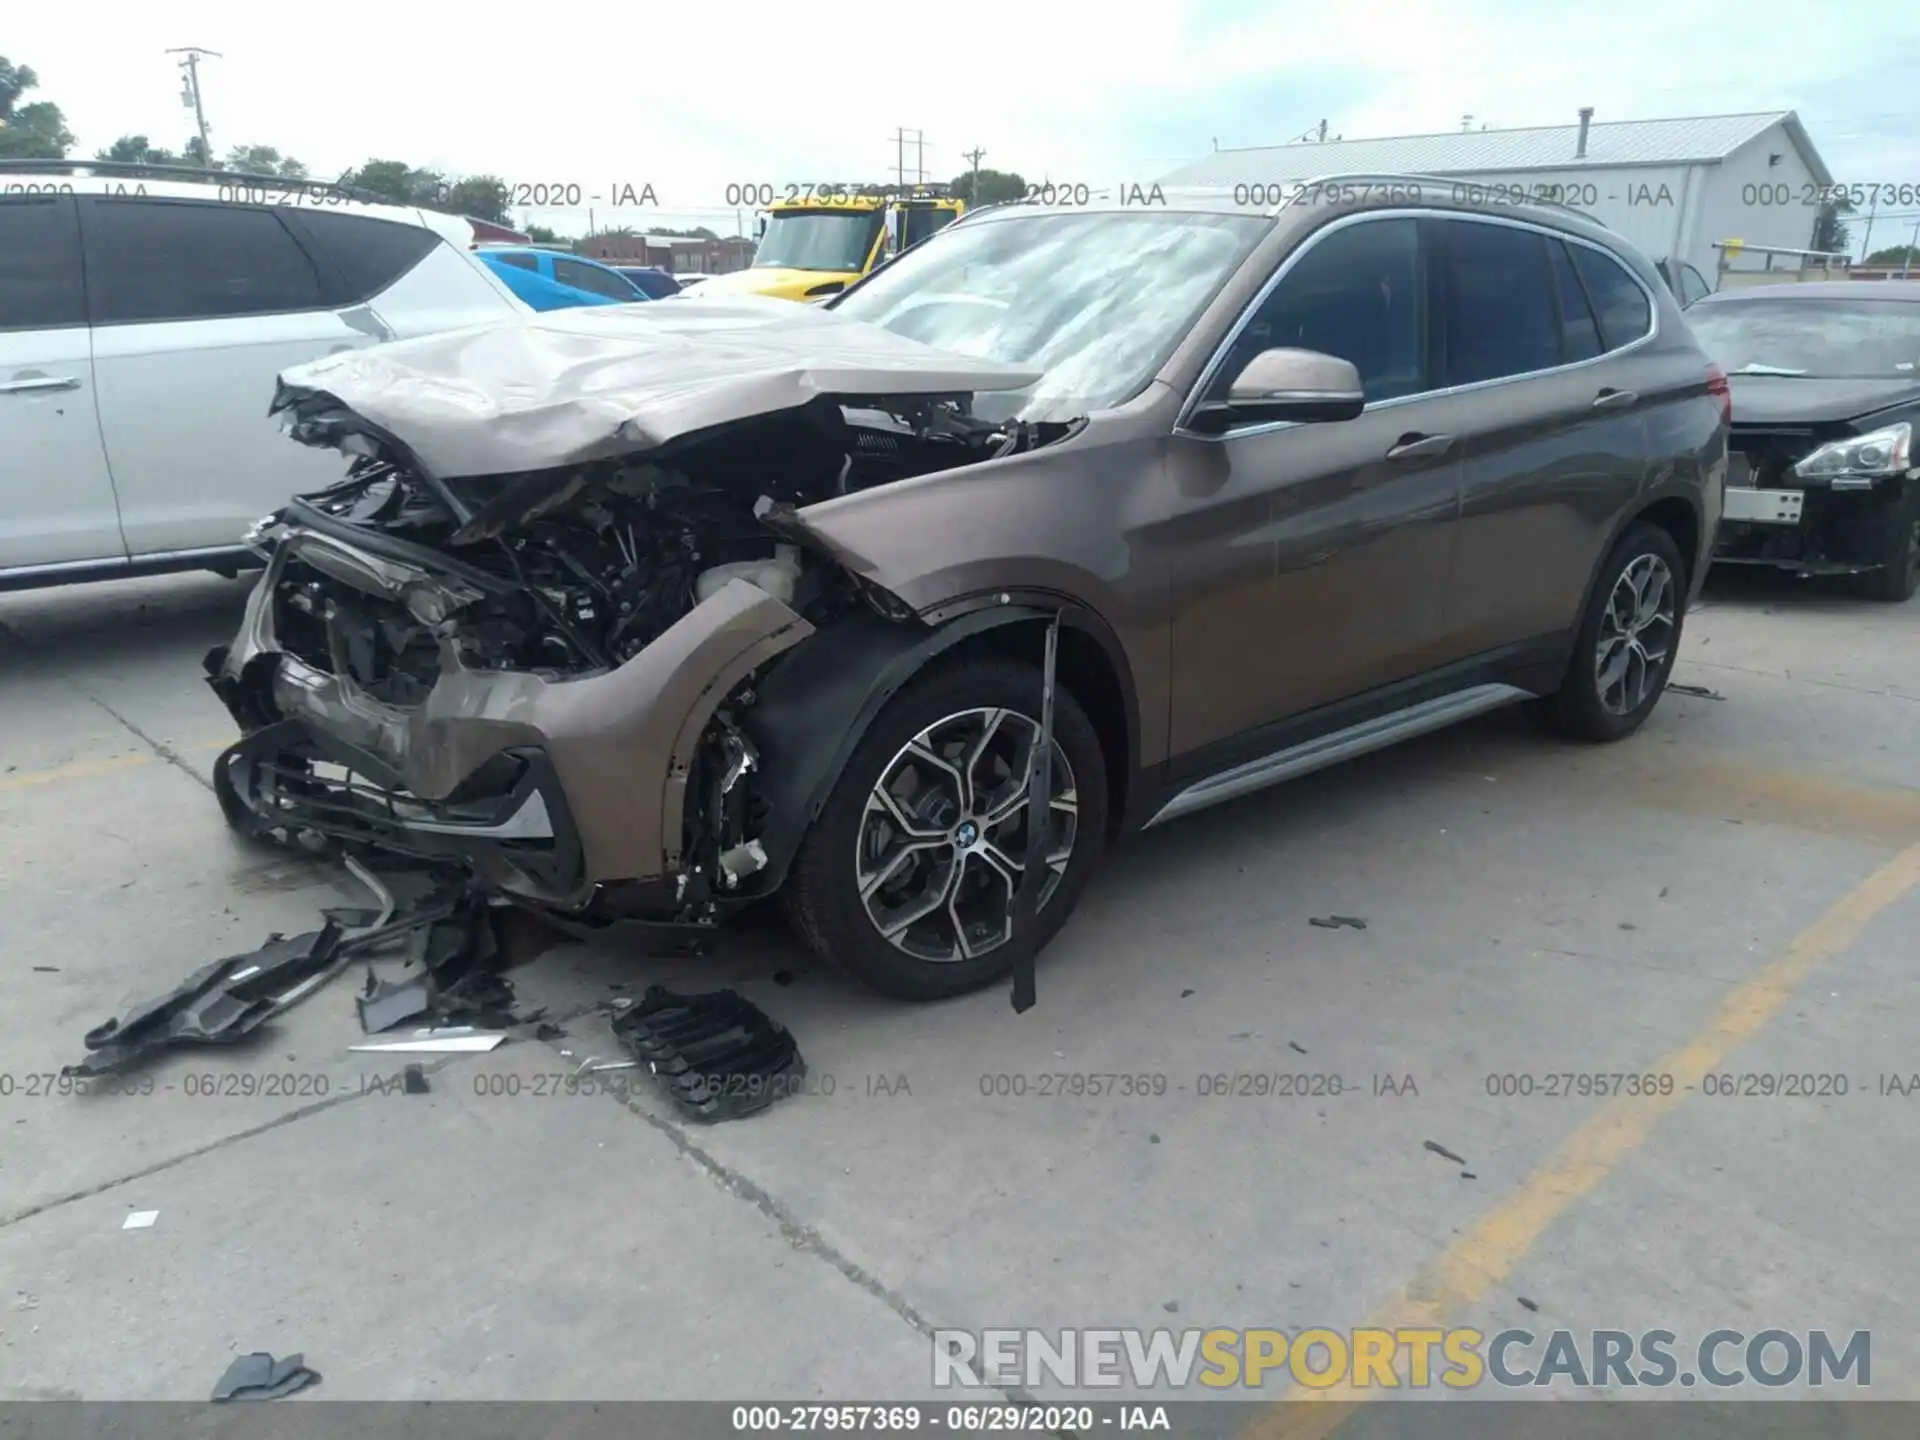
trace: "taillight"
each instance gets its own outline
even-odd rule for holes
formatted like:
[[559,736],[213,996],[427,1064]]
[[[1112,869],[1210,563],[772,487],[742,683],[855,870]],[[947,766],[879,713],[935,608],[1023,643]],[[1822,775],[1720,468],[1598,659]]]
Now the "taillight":
[[1710,362],[1707,367],[1708,382],[1707,387],[1709,395],[1718,398],[1721,403],[1723,424],[1730,425],[1732,416],[1732,402],[1730,382],[1724,371],[1715,364]]

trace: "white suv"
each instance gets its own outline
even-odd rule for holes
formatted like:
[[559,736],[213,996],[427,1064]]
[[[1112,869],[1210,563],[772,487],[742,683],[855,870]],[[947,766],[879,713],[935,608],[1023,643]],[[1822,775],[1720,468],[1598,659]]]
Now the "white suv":
[[358,201],[325,184],[228,175],[157,178],[152,168],[14,161],[0,164],[0,589],[197,567],[230,572],[251,559],[240,538],[257,518],[339,476],[339,457],[287,442],[267,414],[278,371],[339,350],[492,321],[527,309],[472,252],[472,225],[456,216]]

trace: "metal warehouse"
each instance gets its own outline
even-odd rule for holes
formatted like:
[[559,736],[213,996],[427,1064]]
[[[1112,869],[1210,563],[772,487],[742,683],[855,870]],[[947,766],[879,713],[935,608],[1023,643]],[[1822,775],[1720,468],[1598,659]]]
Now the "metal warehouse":
[[1281,185],[1327,174],[1416,174],[1504,186],[1556,197],[1592,215],[1656,259],[1678,258],[1713,276],[1718,242],[1737,239],[1749,246],[1812,249],[1818,213],[1834,180],[1793,110],[1670,119],[1600,122],[1585,108],[1571,124],[1218,150],[1161,178],[1163,186]]

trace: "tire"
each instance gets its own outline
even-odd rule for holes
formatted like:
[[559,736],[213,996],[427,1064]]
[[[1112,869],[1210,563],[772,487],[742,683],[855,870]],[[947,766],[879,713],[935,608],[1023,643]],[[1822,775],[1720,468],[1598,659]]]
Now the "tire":
[[[1073,825],[1064,870],[1048,882],[1030,934],[1014,934],[1011,919],[993,919],[997,902],[1010,888],[991,859],[1018,864],[1024,857],[1024,815],[1014,771],[1023,772],[1041,708],[1042,677],[1035,668],[1002,656],[967,659],[931,671],[898,693],[872,722],[802,844],[781,894],[789,921],[807,947],[876,991],[905,1000],[938,1000],[977,990],[1008,975],[1022,947],[1038,952],[1063,926],[1105,850],[1108,802],[1106,766],[1098,737],[1080,704],[1062,687],[1056,687],[1053,728],[1055,767],[1064,759],[1072,780],[1073,811],[1065,809],[1061,772],[1054,770],[1055,819]],[[904,928],[899,945],[885,936],[862,896],[859,870],[890,877],[872,893],[883,917],[894,922],[941,892],[941,876],[950,876],[955,854],[950,842],[924,839],[914,855],[901,854],[905,833],[894,820],[910,819],[917,834],[964,836],[968,815],[958,803],[957,773],[941,772],[904,754],[909,743],[925,737],[940,753],[963,750],[990,730],[991,738],[977,771],[975,816],[1015,811],[1007,821],[978,833],[980,844],[961,861],[960,912],[972,941],[960,943],[951,904]],[[896,807],[891,815],[881,810],[874,792],[885,776]],[[944,933],[954,958],[932,958]],[[1055,831],[1056,854],[1066,838]]]
[[1859,577],[1859,590],[1869,598],[1886,603],[1904,603],[1920,589],[1920,485],[1910,481],[1901,495],[1883,501],[1875,519],[1869,543],[1878,568]]
[[[1676,543],[1667,531],[1648,523],[1636,523],[1620,538],[1602,566],[1577,633],[1574,652],[1559,691],[1544,698],[1535,710],[1551,729],[1569,738],[1595,743],[1613,742],[1634,733],[1651,713],[1666,686],[1680,642],[1687,596],[1687,567]],[[1620,640],[1623,630],[1614,600],[1631,575],[1656,576],[1663,566],[1666,579],[1666,623],[1645,622],[1645,628]],[[1607,681],[1603,686],[1601,646],[1603,629],[1609,637]],[[1638,656],[1628,653],[1633,647],[1627,641],[1638,641]],[[1624,663],[1624,674],[1612,667]]]

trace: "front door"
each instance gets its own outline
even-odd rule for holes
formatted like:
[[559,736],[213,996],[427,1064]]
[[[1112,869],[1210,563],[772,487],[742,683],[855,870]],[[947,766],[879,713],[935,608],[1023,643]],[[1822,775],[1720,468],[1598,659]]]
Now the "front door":
[[0,195],[0,569],[117,559],[125,556],[114,493],[98,426],[74,201],[66,195]]
[[1360,372],[1368,402],[1361,416],[1345,422],[1248,425],[1215,437],[1176,435],[1170,469],[1188,492],[1184,516],[1159,537],[1172,563],[1174,693],[1170,735],[1175,774],[1262,749],[1260,728],[1419,673],[1433,665],[1445,634],[1443,609],[1459,500],[1460,452],[1430,381],[1427,266],[1417,220],[1387,215],[1335,223],[1283,263],[1277,281],[1253,307],[1205,382],[1204,398],[1221,397],[1244,364],[1263,349],[1286,346],[1318,350],[1350,360]]

